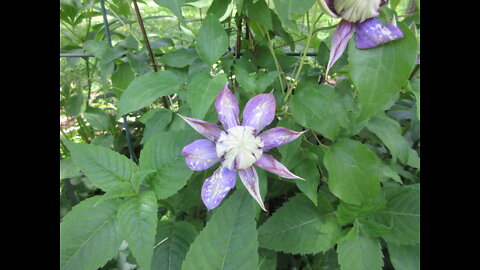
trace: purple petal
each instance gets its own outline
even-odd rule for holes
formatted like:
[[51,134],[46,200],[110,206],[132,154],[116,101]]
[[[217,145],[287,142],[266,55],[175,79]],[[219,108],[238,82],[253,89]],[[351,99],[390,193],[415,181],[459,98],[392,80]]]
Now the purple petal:
[[344,20],[342,20],[336,30],[334,34],[331,48],[329,61],[328,63],[325,77],[327,76],[330,69],[333,65],[343,53],[353,32],[355,28],[355,24]]
[[382,25],[380,21],[375,18],[371,18],[361,23],[356,25],[356,47],[359,49],[366,49],[376,47],[387,42],[402,38],[403,34],[399,28],[395,26],[390,24]]
[[275,159],[271,155],[263,153],[260,159],[255,162],[255,165],[265,170],[280,176],[281,177],[289,179],[299,179],[304,180],[304,179],[291,173],[284,165]]
[[181,116],[183,115],[177,114],[184,120],[193,128],[199,133],[204,136],[208,139],[212,141],[217,141],[220,136],[221,131],[216,124],[207,122],[197,119]]
[[273,121],[275,114],[276,105],[275,98],[272,92],[267,94],[260,94],[250,99],[247,103],[244,109],[243,114],[243,119],[242,126],[249,126],[255,128],[255,135],[259,133],[262,129],[268,125]]
[[184,147],[182,153],[185,157],[186,164],[191,170],[196,171],[201,171],[209,168],[221,160],[217,157],[216,150],[216,146],[211,141],[204,139],[199,139]]
[[259,134],[258,137],[263,141],[264,145],[263,151],[267,151],[271,149],[290,142],[294,140],[304,133],[305,132],[295,132],[283,127],[275,127]]
[[218,114],[218,119],[221,123],[224,129],[227,130],[232,127],[238,126],[240,122],[239,119],[239,109],[238,102],[233,94],[229,89],[227,83],[225,85],[217,97],[215,102],[215,106]]
[[252,196],[259,204],[262,209],[266,212],[267,211],[265,207],[261,198],[260,193],[258,177],[257,173],[254,167],[252,166],[251,166],[245,169],[239,170],[238,171],[239,175],[242,182],[245,186],[246,188]]
[[212,176],[206,179],[202,187],[201,196],[202,200],[209,211],[210,210],[216,208],[231,189],[235,186],[236,178],[236,170],[230,170],[220,165],[215,171]]

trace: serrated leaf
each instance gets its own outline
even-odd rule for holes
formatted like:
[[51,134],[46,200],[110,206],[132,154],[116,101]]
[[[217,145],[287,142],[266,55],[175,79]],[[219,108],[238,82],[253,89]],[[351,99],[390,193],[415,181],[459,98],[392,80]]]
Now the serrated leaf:
[[82,143],[76,144],[66,140],[65,143],[69,149],[75,163],[89,179],[94,184],[106,192],[117,189],[117,185],[121,185],[129,181],[132,176],[138,169],[136,164],[126,157],[118,153],[104,147],[90,144],[84,144]]
[[204,19],[200,28],[198,37],[195,44],[199,57],[208,64],[212,65],[219,60],[222,55],[227,51],[228,45],[228,36],[220,22],[218,17],[214,15],[209,13],[205,19]]
[[99,204],[104,201],[109,199],[116,198],[131,196],[135,196],[137,194],[130,183],[124,182],[123,182],[116,185],[111,189],[103,195],[100,198],[94,206],[96,207]]
[[134,173],[131,179],[131,184],[135,192],[138,192],[141,184],[145,181],[146,181],[152,177],[156,174],[156,170],[144,170],[142,171],[141,171]]
[[225,84],[227,83],[227,77],[225,73],[219,73],[216,77],[212,78],[209,74],[205,73],[199,73],[193,77],[191,82],[188,87],[188,96],[190,108],[192,109],[192,117],[198,119],[203,119],[208,110]]
[[141,170],[155,170],[156,174],[149,182],[159,199],[164,199],[174,194],[184,186],[193,172],[189,169],[181,152],[184,147],[192,142],[200,136],[193,132],[195,131],[185,130],[161,132],[147,142],[141,152],[139,162],[139,166]]
[[377,239],[366,236],[356,233],[349,238],[339,242],[337,247],[338,261],[342,270],[381,270],[383,266],[383,256],[380,244]]
[[390,42],[384,44],[380,46],[366,50],[360,50],[356,48],[355,39],[352,38],[348,46],[349,63],[350,69],[349,73],[352,80],[357,87],[358,95],[358,101],[361,111],[360,115],[356,122],[367,119],[383,109],[386,104],[394,97],[407,82],[408,77],[414,66],[417,54],[418,48],[417,40],[411,30],[404,23],[398,23],[398,26],[404,34],[403,38]]
[[148,190],[136,196],[123,201],[119,208],[118,212],[119,226],[122,237],[128,242],[129,247],[139,266],[146,270],[150,269],[153,252],[153,247],[155,243],[155,238],[157,223],[157,199],[153,191]]
[[389,226],[390,222],[393,222],[393,228],[385,235],[383,237],[386,241],[402,245],[409,245],[419,243],[420,225],[420,204],[419,200],[420,194],[420,184],[406,186],[389,188],[385,195],[388,202],[385,209],[376,214],[371,217],[373,221]]
[[320,200],[317,208],[304,194],[297,194],[288,201],[280,208],[264,223],[258,228],[260,247],[287,253],[299,254],[312,254],[326,251],[334,246],[340,232],[340,228],[332,211],[328,211],[331,206],[328,201]]
[[175,93],[179,88],[182,83],[174,73],[170,71],[162,71],[156,72],[148,73],[138,77],[131,82],[121,97],[118,106],[117,119],[118,119],[125,114],[142,108],[149,105],[159,97],[169,95]]
[[345,225],[352,222],[357,218],[363,217],[367,217],[385,208],[387,202],[382,193],[378,193],[378,195],[372,198],[367,200],[360,205],[354,205],[346,203],[342,201],[339,204],[337,208],[337,217],[340,225]]
[[360,227],[361,231],[367,233],[365,234],[371,237],[379,237],[383,236],[391,230],[393,226],[393,222],[388,226],[372,221],[366,218],[358,218],[357,221]]
[[118,207],[120,203],[120,199],[114,199],[106,201],[94,207],[94,204],[99,200],[100,196],[96,196],[85,200],[76,205],[72,209],[63,219],[60,225],[60,268],[64,270],[95,270],[102,266],[116,254],[121,243],[121,239],[118,233],[118,221],[116,216]]
[[299,91],[294,94],[291,100],[291,110],[293,118],[300,124],[305,127],[315,130],[325,137],[331,140],[335,139],[339,133],[341,127],[346,127],[349,122],[346,107],[339,96],[332,87],[324,85],[308,84]]
[[258,248],[256,224],[253,209],[253,200],[249,193],[244,190],[237,190],[223,203],[216,209],[212,217],[190,247],[182,266],[182,270],[213,269],[218,269],[253,270],[258,269]]
[[367,200],[375,196],[380,190],[380,181],[381,175],[377,169],[382,164],[376,154],[367,147],[358,141],[347,139],[340,139],[332,145],[326,153],[324,159],[324,163],[329,173],[328,186],[331,192],[340,199],[348,203],[358,205]]
[[399,245],[389,242],[387,242],[388,249],[390,257],[390,260],[395,269],[396,270],[420,270],[420,249],[419,244],[413,245]]
[[184,221],[175,222],[167,221],[162,221],[158,224],[156,236],[156,245],[154,249],[152,260],[152,269],[159,270],[174,270],[181,269],[182,263],[191,244],[199,233],[192,224]]

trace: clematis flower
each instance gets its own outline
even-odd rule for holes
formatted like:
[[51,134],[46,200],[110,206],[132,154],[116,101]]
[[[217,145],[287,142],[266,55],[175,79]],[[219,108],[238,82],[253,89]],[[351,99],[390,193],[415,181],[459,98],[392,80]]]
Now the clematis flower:
[[376,47],[387,42],[402,38],[403,34],[399,28],[391,24],[382,25],[380,21],[374,17],[379,17],[379,10],[386,2],[386,0],[318,0],[322,8],[328,15],[334,18],[342,18],[342,19],[334,34],[331,48],[329,61],[327,67],[326,74],[327,76],[331,67],[343,53],[354,30],[356,30],[356,47],[359,49],[367,49]]
[[272,128],[260,133],[263,129],[273,121],[276,107],[275,99],[273,93],[259,94],[248,101],[243,112],[243,118],[241,126],[239,119],[239,108],[237,100],[226,84],[215,100],[215,107],[218,113],[218,119],[222,125],[224,130],[222,130],[215,124],[192,118],[181,116],[187,123],[199,133],[206,137],[206,139],[199,139],[184,147],[182,153],[189,168],[194,171],[200,171],[208,169],[217,163],[221,163],[212,176],[206,179],[202,187],[201,197],[208,210],[216,208],[222,200],[235,185],[237,172],[246,188],[265,212],[266,210],[260,195],[258,176],[254,165],[265,170],[285,178],[305,180],[293,174],[281,163],[265,152],[271,149],[292,141],[299,137],[304,132],[297,132],[281,127]]

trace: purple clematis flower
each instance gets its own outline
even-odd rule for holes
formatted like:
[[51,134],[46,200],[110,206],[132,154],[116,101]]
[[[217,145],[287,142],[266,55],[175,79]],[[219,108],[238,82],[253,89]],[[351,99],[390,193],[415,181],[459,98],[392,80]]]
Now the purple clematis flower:
[[263,152],[292,141],[299,137],[304,132],[297,132],[281,127],[270,128],[262,133],[259,132],[273,121],[276,107],[275,99],[273,93],[259,94],[248,101],[243,112],[243,120],[241,126],[239,119],[239,108],[237,100],[226,84],[216,98],[215,106],[218,113],[218,118],[225,131],[221,131],[216,124],[179,115],[193,128],[208,139],[199,139],[184,147],[182,151],[187,165],[191,170],[200,171],[207,169],[220,162],[221,164],[210,177],[206,179],[202,187],[201,197],[208,210],[216,208],[222,200],[235,185],[237,171],[242,182],[253,197],[265,212],[266,210],[260,195],[258,176],[254,165],[285,178],[305,180],[293,174],[282,164],[270,155]]
[[329,61],[327,67],[326,74],[327,76],[331,67],[343,53],[354,30],[356,30],[356,47],[359,49],[366,49],[376,47],[387,42],[402,38],[403,34],[399,28],[391,24],[382,25],[380,21],[374,17],[379,17],[379,10],[386,2],[386,0],[319,0],[323,10],[330,16],[334,18],[342,18],[342,19],[334,34],[331,48]]

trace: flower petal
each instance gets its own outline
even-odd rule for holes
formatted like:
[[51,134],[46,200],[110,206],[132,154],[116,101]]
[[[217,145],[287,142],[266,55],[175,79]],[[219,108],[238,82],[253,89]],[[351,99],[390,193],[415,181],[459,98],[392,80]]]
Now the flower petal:
[[296,175],[295,175],[288,170],[284,165],[275,159],[271,155],[267,154],[264,153],[260,158],[260,159],[255,162],[255,165],[265,170],[280,176],[281,177],[289,179],[297,179],[306,180]]
[[355,24],[344,20],[342,20],[336,30],[334,34],[330,52],[330,56],[326,71],[326,78],[330,69],[333,65],[343,53],[353,32],[355,28]]
[[356,47],[359,49],[366,49],[376,47],[387,42],[402,38],[403,34],[401,30],[397,27],[390,24],[382,25],[380,21],[375,18],[371,18],[361,23],[356,25]]
[[181,116],[183,115],[177,114],[184,120],[193,128],[199,133],[204,136],[208,139],[212,141],[217,141],[220,136],[221,131],[216,124],[207,122],[197,119]]
[[260,193],[258,177],[257,173],[254,167],[252,166],[251,166],[245,169],[239,170],[238,171],[239,175],[242,182],[245,186],[246,188],[252,196],[259,204],[262,209],[266,212],[267,211],[265,207],[261,198]]
[[196,171],[201,171],[209,168],[221,160],[217,157],[216,150],[216,146],[210,141],[206,139],[199,139],[184,147],[182,153],[185,157],[186,164],[191,170]]
[[299,136],[305,132],[296,132],[283,127],[276,127],[265,131],[258,135],[258,136],[263,141],[264,145],[263,151],[267,151],[271,149],[290,142],[294,140],[299,137]]
[[215,104],[216,109],[218,114],[218,119],[221,123],[224,129],[227,130],[232,127],[238,126],[240,122],[239,119],[239,110],[238,101],[228,87],[228,84],[225,84],[223,88],[220,92],[216,99]]
[[210,210],[216,208],[231,189],[235,186],[236,178],[236,170],[230,170],[221,165],[215,170],[212,176],[206,179],[202,187],[201,196],[202,200],[209,211]]
[[255,96],[248,101],[244,109],[243,114],[243,119],[242,126],[249,126],[255,128],[255,135],[257,135],[261,130],[272,122],[274,118],[275,114],[276,105],[275,98],[272,91],[271,93],[265,94],[260,94]]

